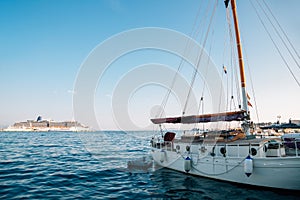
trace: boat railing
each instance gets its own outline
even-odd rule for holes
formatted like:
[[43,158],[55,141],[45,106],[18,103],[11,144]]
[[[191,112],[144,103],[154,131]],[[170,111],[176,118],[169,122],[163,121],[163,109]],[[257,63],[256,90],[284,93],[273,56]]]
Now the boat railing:
[[[244,157],[249,154],[253,156],[254,157],[271,157],[269,158],[276,157],[299,157],[300,155],[300,141],[293,141],[287,144],[286,146],[286,143],[276,142],[272,143],[268,142],[264,144],[251,144],[247,143],[233,144],[219,144],[212,146],[212,144],[208,144],[205,146],[211,146],[212,152],[206,152],[206,153],[202,151],[201,154],[204,155],[210,154],[212,153],[217,156],[226,157],[237,158]],[[208,148],[200,148],[200,150],[203,149],[210,149]]]
[[[211,144],[206,144],[203,146],[211,146],[216,156],[231,157],[235,157],[239,158],[249,154],[255,157],[300,157],[300,143],[299,139],[294,141],[290,141],[276,142],[272,143],[268,142],[264,144],[251,144],[247,143],[231,144],[219,144],[215,145]],[[153,141],[151,147],[158,149],[163,149],[167,151],[180,151],[174,148],[174,141],[159,141],[155,142]],[[207,154],[212,152],[196,152],[203,154],[201,155]],[[234,146],[236,148],[229,148]]]
[[300,156],[300,141],[298,140],[293,140],[289,141],[284,141],[284,143],[282,144],[284,144],[287,155],[288,156],[298,156],[296,157]]
[[[256,154],[260,157],[265,157],[263,156],[270,157],[300,157],[300,141],[294,141],[287,143],[285,142],[281,144],[277,147],[272,146],[267,144],[263,145],[258,148],[252,145],[251,144],[249,148],[250,150],[250,154],[253,156],[257,155]],[[237,149],[237,157],[244,156],[244,153],[246,152],[241,152],[241,150],[243,148],[239,148],[246,145],[241,144],[237,144],[238,148]],[[229,153],[228,157],[232,157]],[[260,150],[262,147],[262,151]],[[263,152],[265,152],[265,156],[264,154]]]

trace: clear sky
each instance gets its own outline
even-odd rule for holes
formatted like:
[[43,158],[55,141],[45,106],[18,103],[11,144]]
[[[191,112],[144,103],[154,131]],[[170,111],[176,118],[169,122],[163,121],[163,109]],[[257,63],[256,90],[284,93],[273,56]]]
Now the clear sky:
[[[176,0],[85,0],[0,0],[0,90],[1,94],[0,105],[0,126],[10,125],[17,121],[33,119],[40,115],[47,119],[60,120],[74,120],[73,101],[74,85],[81,66],[91,53],[97,46],[113,36],[132,29],[147,27],[156,27],[174,30],[189,36],[193,29],[198,10],[205,4],[203,0],[192,0],[188,1]],[[282,116],[281,120],[286,121],[290,118],[300,120],[300,89],[281,59],[264,30],[248,0],[237,1],[238,10],[243,41],[252,75],[260,121],[275,121],[278,115]],[[118,84],[139,66],[155,63],[165,65],[175,70],[181,61],[178,57],[161,51],[145,50],[124,55],[113,63],[109,69],[102,76],[95,92],[95,114],[100,124],[102,129],[118,129],[117,117],[118,111],[113,106],[114,89],[118,88]],[[131,92],[130,99],[124,99],[128,104],[127,110],[131,119],[140,128],[149,127],[152,108],[160,104],[162,98],[167,90],[153,85],[141,85]],[[300,18],[295,16],[299,14],[300,1],[296,0],[266,0],[273,12],[293,43],[296,49],[300,54]],[[217,51],[212,52],[211,56],[221,74],[224,51],[224,35],[215,28],[213,32],[220,39],[214,39],[213,45]],[[223,0],[220,0],[214,25],[224,27],[225,15]],[[284,49],[283,52],[296,76],[300,81],[300,70]],[[179,105],[169,108],[171,116],[182,111]],[[95,127],[94,123],[90,124],[87,115],[84,124]],[[169,103],[176,103],[175,96]],[[209,53],[209,44],[205,49]],[[249,91],[251,95],[253,100],[253,93]],[[171,76],[165,78],[171,79]]]

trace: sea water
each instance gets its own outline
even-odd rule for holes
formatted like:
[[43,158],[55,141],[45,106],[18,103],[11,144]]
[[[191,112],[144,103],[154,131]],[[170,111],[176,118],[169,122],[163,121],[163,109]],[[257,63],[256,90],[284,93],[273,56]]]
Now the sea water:
[[135,132],[108,131],[104,132],[84,132],[80,133],[68,132],[0,132],[0,199],[126,199],[250,199],[299,199],[299,195],[295,192],[275,190],[269,190],[262,188],[245,186],[198,177],[154,166],[142,168],[128,168],[127,163],[144,157],[148,157],[151,150],[149,142],[154,132]]

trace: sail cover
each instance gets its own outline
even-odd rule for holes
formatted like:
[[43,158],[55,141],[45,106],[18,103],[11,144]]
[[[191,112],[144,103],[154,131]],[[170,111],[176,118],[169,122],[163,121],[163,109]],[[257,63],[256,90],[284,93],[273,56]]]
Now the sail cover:
[[151,119],[152,123],[156,124],[169,123],[180,123],[184,124],[201,123],[213,122],[224,121],[240,121],[244,120],[247,116],[245,111],[241,110],[243,111],[228,112],[212,114],[196,115],[187,116],[175,117],[161,118]]

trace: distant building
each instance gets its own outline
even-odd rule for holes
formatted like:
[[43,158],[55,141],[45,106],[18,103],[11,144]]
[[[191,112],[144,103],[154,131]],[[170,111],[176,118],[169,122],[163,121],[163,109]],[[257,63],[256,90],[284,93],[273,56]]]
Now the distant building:
[[290,120],[292,124],[293,123],[299,125],[300,125],[300,120]]

